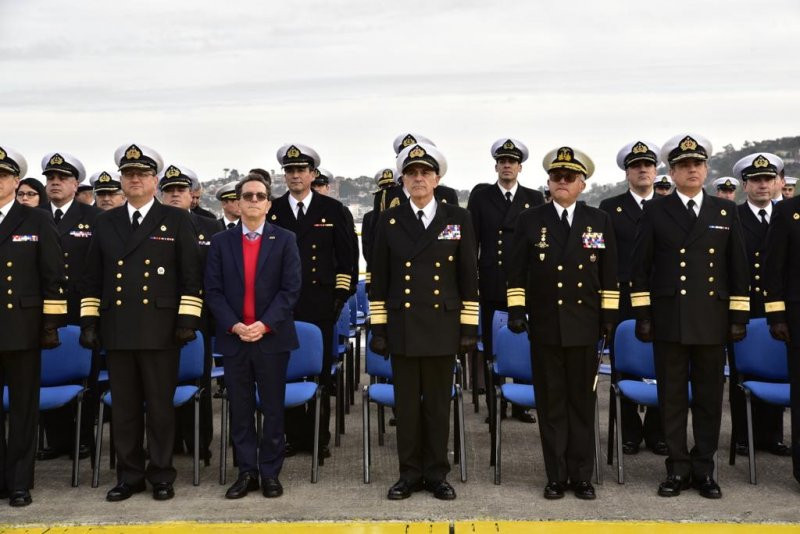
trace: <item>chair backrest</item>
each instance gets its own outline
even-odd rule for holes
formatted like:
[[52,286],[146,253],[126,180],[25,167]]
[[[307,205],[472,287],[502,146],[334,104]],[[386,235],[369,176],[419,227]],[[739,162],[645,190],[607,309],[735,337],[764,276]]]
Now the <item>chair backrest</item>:
[[53,349],[41,350],[41,386],[46,387],[63,385],[88,378],[91,367],[92,351],[81,347],[78,341],[80,334],[80,328],[74,325],[70,325],[58,329],[61,345]]
[[387,379],[391,381],[392,376],[391,359],[384,359],[384,357],[373,352],[369,347],[369,345],[372,335],[370,332],[367,339],[367,344],[365,358],[365,368],[368,375],[375,377]]
[[638,377],[651,379],[655,379],[655,367],[652,343],[644,343],[635,338],[635,320],[629,319],[619,324],[616,330],[614,341],[614,366],[616,371]]
[[[492,333],[493,339],[496,337],[500,329],[506,325],[508,321],[508,312],[496,310],[493,315],[492,322]],[[493,351],[496,355],[496,345],[493,345]]]
[[360,279],[357,285],[357,290],[356,294],[358,310],[368,316],[369,311],[368,298],[366,290],[366,280]]
[[735,365],[739,373],[763,379],[788,382],[789,380],[786,344],[776,340],[771,337],[766,319],[758,318],[750,321],[747,328],[747,336],[741,341],[734,344]]
[[323,347],[322,334],[320,330],[317,326],[310,323],[299,321],[295,321],[295,326],[299,343],[299,347],[291,351],[287,368],[287,381],[296,381],[305,377],[316,376],[320,375],[322,371],[323,355]]
[[196,338],[188,343],[181,349],[180,354],[178,377],[178,383],[193,381],[202,378],[204,369],[204,342],[202,333],[196,330]]
[[529,340],[526,334],[516,334],[510,331],[506,326],[502,326],[496,334],[493,340],[495,359],[498,375],[526,381],[532,381],[531,353]]
[[351,322],[350,323],[351,312],[349,303],[345,302],[336,323],[335,328],[338,332],[338,335],[345,337],[349,335],[350,326]]
[[349,297],[347,304],[349,307],[349,324],[353,326],[357,325],[357,318],[358,308],[357,299],[355,293]]

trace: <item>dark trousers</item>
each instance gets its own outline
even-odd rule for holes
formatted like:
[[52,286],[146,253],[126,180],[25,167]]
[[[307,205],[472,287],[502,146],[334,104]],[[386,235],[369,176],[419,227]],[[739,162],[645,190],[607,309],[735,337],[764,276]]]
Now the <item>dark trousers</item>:
[[454,360],[454,355],[410,357],[393,354],[391,360],[394,386],[398,454],[400,478],[414,484],[422,480],[433,483],[445,480],[450,467],[447,455],[449,432],[450,403],[452,392]]
[[[0,393],[4,386],[8,386],[9,410],[7,414],[0,408],[0,490],[14,491],[33,488],[36,429],[38,424],[40,388],[41,356],[40,350],[16,351],[0,352]],[[5,421],[8,417],[8,438],[5,437]]]
[[[666,460],[667,474],[702,477],[713,474],[713,459],[718,446],[724,385],[724,351],[722,345],[683,345],[679,343],[654,341],[654,353],[659,403],[661,412],[663,430],[669,454]],[[692,420],[695,445],[690,452],[687,445],[688,397],[688,385],[690,381],[692,389]]]
[[[177,381],[179,361],[179,350],[107,351],[107,363],[112,400],[112,429],[117,460],[117,481],[133,485],[143,482],[145,478],[153,484],[174,482],[177,474],[172,464],[175,432],[173,398]],[[143,445],[145,430],[145,405],[146,409],[146,427],[149,462],[145,470],[145,456]]]
[[[231,413],[231,435],[240,474],[259,472],[262,478],[277,478],[283,465],[285,445],[284,426],[284,401],[286,385],[286,373],[290,352],[270,353],[263,353],[255,343],[244,343],[238,353],[224,356],[225,376]],[[256,410],[256,388],[260,400],[263,417],[262,438],[258,441],[254,419]]]
[[[334,358],[333,353],[334,347],[333,343],[334,321],[308,321],[320,328],[323,340],[323,361],[322,372],[319,378],[319,383],[323,388],[323,393],[320,404],[320,422],[319,441],[320,446],[327,446],[330,441],[330,433],[329,426],[331,405],[330,400],[333,383],[331,379],[331,369]],[[305,405],[287,409],[285,415],[286,440],[298,449],[309,450],[313,449],[314,421],[314,403],[310,402]],[[296,317],[296,320],[304,320]]]
[[[769,404],[751,397],[753,424],[753,435],[756,448],[761,448],[783,441],[783,407]],[[727,346],[730,370],[729,393],[729,400],[734,438],[735,443],[747,444],[747,436],[746,402],[744,393],[738,385],[740,381],[746,380],[750,377],[739,375],[735,365],[735,355],[733,343]]]
[[593,389],[597,368],[596,348],[592,346],[566,347],[539,344],[531,339],[531,356],[539,425],[546,471],[548,480],[553,482],[590,481],[594,465],[594,421],[596,396]]

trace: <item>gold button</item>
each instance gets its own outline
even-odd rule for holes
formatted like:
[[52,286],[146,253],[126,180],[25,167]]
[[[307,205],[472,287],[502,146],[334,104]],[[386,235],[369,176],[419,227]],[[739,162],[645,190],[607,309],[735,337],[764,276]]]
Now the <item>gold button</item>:
[[760,276],[759,275],[755,275],[754,278],[756,280],[760,280]]
[[13,290],[12,289],[8,289],[7,292],[8,295],[12,295],[13,294]]
[[502,252],[502,250],[498,250],[497,253],[498,255],[502,255],[503,250]]
[[758,252],[755,252],[755,257],[759,257],[760,256],[760,252],[756,251]]
[[563,287],[563,283],[562,282],[558,282],[557,285],[557,287],[561,288]]
[[8,266],[6,267],[11,267],[13,266],[13,262],[12,261],[8,261],[6,265]]
[[448,256],[448,261],[451,261],[451,263],[454,259],[455,258],[451,255],[452,256]]
[[145,278],[147,278],[151,275],[150,274],[149,272],[145,272],[144,275]]
[[316,244],[312,244],[312,249],[316,249],[317,248]]
[[563,300],[559,299],[558,301],[558,305],[562,305],[563,304]]
[[13,280],[13,277],[10,275],[6,277],[6,280],[10,282],[11,281]]
[[312,256],[312,261],[316,260],[316,256]]
[[581,264],[579,264],[578,267],[579,270],[582,270],[583,269],[583,265]]
[[708,280],[710,282],[714,282],[714,277],[712,276],[713,277],[709,277]]
[[435,267],[439,268],[440,266],[441,268],[441,263],[437,261],[436,263],[435,261]]
[[709,265],[710,268],[713,268],[714,267],[714,263],[712,262],[710,262]]
[[312,280],[312,285],[316,285],[317,283],[317,282],[315,279],[313,282]]
[[116,288],[116,292],[120,292],[122,291],[122,287],[121,286],[117,286]]
[[502,266],[500,265],[502,265],[502,260],[500,260],[498,261],[498,265]]
[[411,290],[408,288],[407,287],[404,291],[405,294],[410,294]]
[[713,291],[709,291],[709,296],[714,296],[714,291],[712,290]]
[[122,278],[122,274],[121,273],[117,273],[116,276],[117,279],[121,279]]
[[440,290],[439,289],[435,289],[433,292],[434,295],[438,295],[440,294]]
[[312,272],[316,272],[316,268],[312,268],[311,270]]
[[503,232],[501,228],[499,231],[498,229],[498,234],[501,235],[502,235]]
[[582,300],[578,300],[577,303],[577,304],[581,305],[579,304],[582,304]]
[[404,305],[405,308],[410,308],[411,306],[412,305],[408,302],[407,301]]
[[69,256],[68,252],[64,252],[64,256],[65,258],[68,257],[69,257]]
[[65,264],[65,269],[68,269],[69,267],[69,265],[67,264]]
[[502,240],[498,240],[497,244],[500,245],[502,245],[503,241],[502,243]]
[[578,282],[577,287],[581,288],[583,286],[582,282]]
[[760,268],[760,264],[756,263],[754,264],[754,268],[756,268],[756,269]]
[[440,278],[440,276],[438,275],[434,275],[433,279],[436,281],[438,281]]
[[146,297],[145,300],[144,298],[142,302],[145,306],[146,305],[150,302],[149,301]]
[[411,279],[410,275],[405,275],[404,279],[407,281],[409,281]]
[[714,248],[710,248],[708,252],[710,253],[708,254],[714,254],[715,252]]
[[685,281],[686,280],[686,276],[685,275],[681,275],[680,278],[681,281]]
[[148,291],[148,286],[146,285],[145,284],[142,288],[143,291]]
[[680,254],[685,254],[686,251],[685,248],[683,248],[679,250]]
[[434,308],[437,309],[441,306],[437,303],[438,304],[434,304]]
[[406,267],[411,267],[411,262],[409,261],[408,260],[405,264]]
[[682,261],[681,263],[680,261],[680,267],[684,268],[686,266],[686,262]]
[[760,292],[760,288],[759,287],[755,287],[755,292]]
[[116,305],[119,306],[123,303],[122,302],[121,300],[116,300]]
[[563,271],[563,267],[562,265],[558,265],[557,268],[558,271]]
[[151,263],[150,259],[145,259],[145,265],[149,265]]
[[12,309],[13,308],[13,304],[12,303],[8,303],[7,306],[8,309]]
[[120,266],[122,266],[124,263],[124,261],[122,260],[118,260],[117,264]]
[[687,293],[685,289],[681,289],[681,292],[680,290],[681,295],[686,295],[686,293]]

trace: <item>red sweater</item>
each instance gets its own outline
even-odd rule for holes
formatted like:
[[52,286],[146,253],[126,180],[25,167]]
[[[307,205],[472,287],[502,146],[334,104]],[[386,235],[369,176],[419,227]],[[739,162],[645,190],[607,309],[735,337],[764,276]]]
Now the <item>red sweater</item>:
[[[243,233],[242,237],[243,255],[244,277],[244,294],[242,316],[242,321],[246,326],[256,322],[255,309],[255,280],[257,264],[261,242],[261,236],[254,240],[248,240]],[[269,327],[265,324],[265,332],[269,332]]]

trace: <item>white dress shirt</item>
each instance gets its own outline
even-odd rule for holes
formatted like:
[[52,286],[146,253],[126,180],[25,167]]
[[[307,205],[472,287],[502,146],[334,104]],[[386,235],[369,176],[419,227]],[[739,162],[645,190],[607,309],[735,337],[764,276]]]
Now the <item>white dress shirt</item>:
[[511,192],[511,197],[510,199],[512,203],[518,188],[518,182],[515,181],[514,186],[510,189],[506,189],[501,185],[498,179],[497,185],[504,199],[507,198],[505,193]]
[[303,207],[304,215],[308,213],[309,208],[312,197],[312,193],[310,189],[307,194],[303,199],[299,200],[295,199],[290,193],[289,200],[290,206],[296,218],[297,218],[298,214],[298,203],[301,202],[303,203]]
[[419,218],[417,213],[420,209],[423,211],[422,222],[426,229],[432,221],[435,215],[437,207],[437,203],[434,196],[424,207],[420,208],[414,204],[413,200],[408,203],[411,208],[415,218]]
[[694,209],[695,214],[699,216],[699,214],[703,200],[703,191],[701,190],[698,194],[693,197],[689,197],[680,192],[676,190],[678,196],[682,202],[684,206],[688,209],[688,204],[689,200],[694,200],[695,204]]
[[126,203],[127,207],[130,221],[133,222],[133,216],[135,211],[139,212],[141,216],[139,220],[140,225],[153,205],[155,199],[153,198],[146,204],[140,208],[134,208],[130,203]]
[[553,199],[552,204],[556,212],[557,216],[559,220],[562,218],[562,214],[565,208],[567,211],[567,219],[571,228],[574,215],[574,211],[577,203],[570,204],[572,205],[566,207],[562,206]]
[[762,209],[766,211],[766,218],[768,224],[771,220],[771,216],[773,209],[773,202],[768,202],[766,206],[762,208],[756,206],[748,201],[747,203],[749,207],[756,217],[756,219],[761,223],[761,217],[759,211]]

